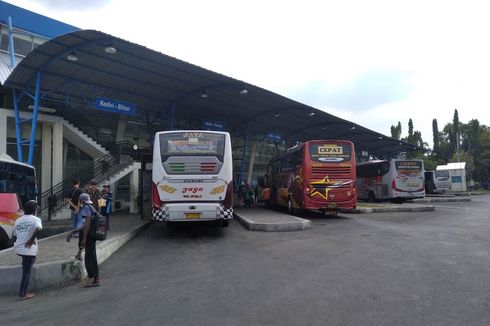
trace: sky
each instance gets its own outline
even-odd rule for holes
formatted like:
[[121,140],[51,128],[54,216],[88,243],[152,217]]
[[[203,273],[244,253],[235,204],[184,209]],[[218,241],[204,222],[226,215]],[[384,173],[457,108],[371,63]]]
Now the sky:
[[439,130],[452,121],[454,110],[458,110],[460,121],[465,123],[472,119],[478,119],[481,124],[490,125],[490,20],[487,16],[490,8],[489,1],[389,0],[334,0],[297,0],[251,0],[245,1],[223,0],[153,0],[8,0],[13,4],[84,29],[96,29],[280,94],[389,136],[391,125],[402,124],[402,138],[408,133],[408,120],[412,118],[415,130],[421,131],[423,140],[432,146],[432,119],[438,119]]

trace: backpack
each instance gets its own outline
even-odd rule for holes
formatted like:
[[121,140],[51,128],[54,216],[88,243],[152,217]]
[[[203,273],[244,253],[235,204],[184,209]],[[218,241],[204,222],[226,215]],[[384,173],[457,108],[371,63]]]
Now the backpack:
[[91,220],[91,222],[89,232],[87,236],[95,240],[105,240],[107,236],[107,218],[101,214],[91,205],[90,205],[92,213]]

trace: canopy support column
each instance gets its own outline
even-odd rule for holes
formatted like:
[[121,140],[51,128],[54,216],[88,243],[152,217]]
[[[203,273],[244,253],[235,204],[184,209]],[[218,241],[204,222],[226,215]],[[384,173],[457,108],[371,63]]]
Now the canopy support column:
[[13,34],[12,19],[9,15],[8,20],[8,28],[9,46],[10,62],[12,69],[15,68],[15,62],[14,47]]
[[242,157],[240,168],[239,182],[238,186],[240,186],[242,184],[243,180],[244,169],[245,165],[245,161],[246,155],[248,148],[249,128],[250,124],[248,123],[247,122],[247,127],[245,133],[244,140],[244,144],[243,148]]
[[37,120],[39,108],[40,91],[41,77],[41,71],[38,71],[36,79],[36,87],[34,101],[33,115],[31,125],[31,132],[29,145],[29,149],[28,164],[32,165],[33,161],[35,142],[36,136]]
[[18,102],[20,98],[17,97],[17,93],[15,88],[13,88],[13,101],[14,107],[15,121],[16,129],[17,151],[17,160],[21,162],[23,162],[23,155],[22,146],[23,142],[22,137],[22,131],[20,117],[18,105]]
[[174,125],[175,113],[176,106],[176,102],[173,102],[171,107],[169,116],[168,121],[168,130],[173,130]]

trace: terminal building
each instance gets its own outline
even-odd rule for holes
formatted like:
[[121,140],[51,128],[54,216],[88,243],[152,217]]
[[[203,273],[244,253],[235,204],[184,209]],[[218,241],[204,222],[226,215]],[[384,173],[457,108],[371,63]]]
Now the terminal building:
[[[240,80],[220,74],[99,31],[85,30],[0,1],[0,154],[5,153],[17,160],[31,164],[36,168],[42,215],[51,218],[64,218],[64,193],[74,177],[79,177],[84,185],[91,179],[111,184],[115,198],[115,208],[137,212],[148,198],[143,172],[150,167],[153,136],[156,131],[183,129],[227,130],[232,136],[235,185],[245,182],[256,184],[271,158],[300,142],[313,139],[343,139],[353,141],[359,161],[370,157],[389,158],[414,149],[413,145],[393,139],[346,120]],[[48,210],[48,198],[55,199]]]

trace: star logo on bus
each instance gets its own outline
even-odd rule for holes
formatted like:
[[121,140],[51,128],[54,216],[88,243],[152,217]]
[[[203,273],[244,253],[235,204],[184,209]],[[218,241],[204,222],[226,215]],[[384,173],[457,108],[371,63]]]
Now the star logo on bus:
[[[312,190],[310,192],[310,196],[320,195],[323,199],[328,200],[328,194],[331,189],[329,187],[334,185],[338,182],[334,181],[330,181],[328,175],[323,178],[323,179],[311,182],[310,183],[311,188],[312,186]],[[324,186],[325,186],[325,190],[324,188],[325,193],[324,194],[315,188],[315,185]]]

